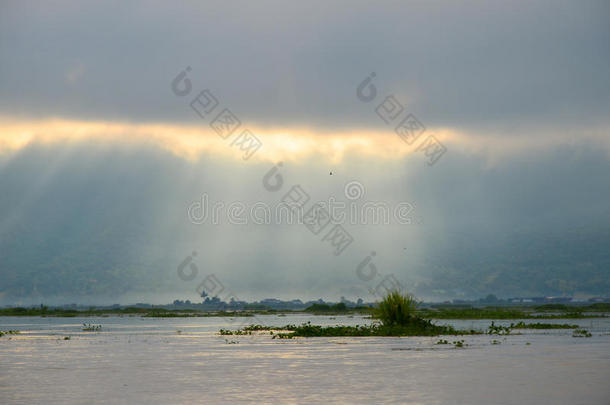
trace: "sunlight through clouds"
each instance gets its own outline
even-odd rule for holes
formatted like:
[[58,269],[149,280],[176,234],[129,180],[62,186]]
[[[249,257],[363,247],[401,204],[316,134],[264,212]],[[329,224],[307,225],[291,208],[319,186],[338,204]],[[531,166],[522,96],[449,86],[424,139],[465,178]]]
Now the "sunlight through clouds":
[[[231,143],[235,137],[223,140],[207,126],[185,125],[170,123],[138,123],[103,121],[87,121],[56,118],[44,120],[22,120],[0,119],[0,152],[16,151],[33,142],[45,144],[91,140],[102,142],[138,145],[142,143],[155,145],[171,152],[176,156],[193,161],[206,154],[215,158],[242,160],[244,152]],[[251,130],[262,142],[263,146],[253,156],[254,160],[267,162],[294,161],[316,157],[337,165],[350,155],[373,159],[390,160],[409,158],[415,155],[417,147],[406,145],[392,130],[343,129],[331,130],[298,127],[290,128],[258,127],[250,125]],[[492,163],[504,158],[530,152],[542,151],[563,145],[572,145],[576,142],[589,141],[596,144],[610,154],[610,140],[607,135],[610,129],[591,127],[579,130],[571,129],[560,132],[553,128],[540,127],[513,134],[510,138],[503,133],[463,131],[449,128],[434,128],[427,130],[451,149],[482,156]]]

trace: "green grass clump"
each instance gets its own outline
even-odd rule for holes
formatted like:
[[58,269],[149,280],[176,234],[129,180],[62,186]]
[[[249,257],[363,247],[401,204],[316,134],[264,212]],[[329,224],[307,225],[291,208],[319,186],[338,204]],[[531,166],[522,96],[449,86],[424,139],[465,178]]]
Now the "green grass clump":
[[84,328],[82,328],[82,331],[99,331],[102,329],[102,325],[87,324],[83,323]]
[[373,316],[381,321],[385,327],[402,326],[407,326],[421,321],[421,318],[416,318],[416,301],[414,297],[408,294],[402,294],[398,291],[393,291],[386,295],[383,299],[373,311]]
[[4,335],[19,334],[20,332],[21,331],[13,330],[10,330],[6,331],[0,331],[0,337]]

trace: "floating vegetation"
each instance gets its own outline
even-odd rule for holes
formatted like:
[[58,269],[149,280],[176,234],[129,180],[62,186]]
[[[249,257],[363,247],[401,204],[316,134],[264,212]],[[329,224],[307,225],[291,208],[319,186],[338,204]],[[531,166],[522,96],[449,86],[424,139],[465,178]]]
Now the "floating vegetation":
[[388,326],[378,324],[368,325],[344,326],[325,326],[313,325],[309,322],[298,325],[288,325],[281,327],[271,327],[259,325],[251,325],[245,328],[235,331],[223,329],[218,332],[222,335],[252,335],[254,331],[269,331],[274,339],[290,339],[296,337],[332,337],[351,336],[355,337],[374,336],[427,336],[450,335],[461,335],[480,334],[480,332],[474,331],[457,330],[450,326],[440,325],[436,325],[427,320],[418,319],[409,325],[403,326],[398,325]]
[[572,336],[575,337],[583,337],[587,338],[592,337],[592,334],[585,329],[576,329],[575,331],[574,329]]
[[309,337],[322,336],[426,336],[449,335],[471,334],[474,331],[459,331],[450,326],[441,326],[432,324],[429,320],[417,319],[408,325],[394,325],[390,326],[374,324],[373,325],[339,326],[322,326],[312,325],[308,322],[299,326],[290,325],[284,328],[293,331],[293,336]]
[[102,325],[98,325],[90,324],[83,323],[84,328],[82,328],[82,331],[99,331],[102,329]]
[[497,345],[501,344],[501,342],[497,340],[494,339],[491,343],[493,345]]
[[509,327],[499,325],[495,325],[494,321],[493,320],[490,326],[489,325],[488,331],[487,333],[491,335],[493,334],[502,335],[506,335],[510,334],[512,325]]
[[529,323],[527,324],[522,321],[515,324],[511,323],[510,328],[517,329],[575,329],[579,327],[578,325],[568,324],[561,324],[539,323]]
[[243,330],[231,331],[233,330],[225,329],[220,329],[219,332],[220,335],[232,335],[245,334],[249,334],[247,333],[241,333],[239,332],[243,332]]
[[464,344],[464,340],[460,340],[458,341],[454,341],[453,343],[456,348],[461,348],[465,346],[468,346]]
[[[463,338],[462,340],[455,341],[451,342],[456,348],[461,348],[467,346],[464,342]],[[451,343],[447,340],[445,339],[441,339],[436,342],[437,345],[447,345]]]
[[21,331],[13,330],[9,330],[7,331],[0,331],[0,337],[4,335],[8,335],[19,334],[20,332]]
[[260,325],[250,325],[246,327],[245,326],[244,330],[251,331],[268,331],[273,329],[272,327]]
[[63,340],[69,340],[72,338],[69,336],[65,336]]
[[273,334],[273,330],[283,329],[281,328],[274,328],[266,326],[253,324],[248,326],[247,326],[242,329],[236,330],[235,331],[227,329],[220,329],[220,335],[251,335],[255,332],[266,331],[272,331],[269,333]]

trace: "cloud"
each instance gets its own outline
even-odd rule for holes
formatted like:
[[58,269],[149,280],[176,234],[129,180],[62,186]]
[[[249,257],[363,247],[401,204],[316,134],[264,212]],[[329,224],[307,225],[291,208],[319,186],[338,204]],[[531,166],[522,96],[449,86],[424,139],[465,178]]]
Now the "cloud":
[[[607,113],[610,106],[609,52],[608,3],[594,0],[585,6],[566,1],[545,1],[485,4],[444,2],[422,3],[315,2],[306,6],[273,1],[258,2],[255,6],[247,2],[220,2],[132,5],[121,2],[99,5],[66,1],[45,5],[17,2],[3,3],[0,30],[0,75],[0,108],[7,116],[62,117],[76,120],[196,123],[197,119],[169,90],[170,81],[186,66],[192,66],[190,77],[196,90],[208,88],[244,122],[262,126],[322,128],[383,128],[368,106],[355,99],[355,88],[372,71],[377,73],[376,83],[380,98],[392,93],[429,127],[449,127],[464,133],[475,130],[493,135],[509,135],[513,130],[543,124],[563,128],[609,127]],[[80,76],[78,87],[65,82],[65,72],[78,71],[77,65],[86,66],[86,75]]]
[[[38,4],[8,1],[0,5],[0,280],[0,296],[5,302],[50,300],[167,300],[193,296],[195,289],[176,278],[175,266],[195,249],[202,274],[216,273],[241,298],[258,298],[280,294],[310,298],[366,295],[368,290],[355,276],[354,269],[374,249],[376,264],[383,274],[394,274],[423,298],[508,294],[607,294],[608,189],[610,139],[609,10],[608,2],[533,1],[512,3],[398,2],[374,3],[357,1],[293,3],[279,2],[132,3],[116,2],[100,4],[66,1]],[[262,188],[262,176],[280,160],[287,186],[301,184],[314,200],[343,199],[345,183],[356,180],[365,186],[367,199],[392,203],[414,203],[412,226],[350,226],[355,240],[351,254],[336,258],[308,229],[283,225],[197,226],[186,219],[187,207],[207,192],[214,200],[275,203],[285,192],[273,194]],[[264,144],[247,162],[231,137],[220,138],[189,104],[205,88],[218,100],[218,111],[227,108]],[[411,113],[448,148],[434,167],[395,134],[396,121],[387,124],[375,111],[390,95],[400,104],[398,121]],[[357,87],[374,71],[375,99],[367,102],[357,96]],[[172,90],[172,82],[186,67],[192,90],[182,97]]]
[[[526,153],[538,153],[564,146],[578,144],[594,145],[610,152],[610,139],[607,135],[609,129],[593,128],[555,133],[543,128],[528,134],[511,134],[514,136],[491,136],[487,133],[466,133],[448,128],[428,128],[415,143],[409,145],[391,128],[375,131],[364,129],[348,129],[322,130],[311,128],[268,127],[242,126],[229,139],[223,139],[204,121],[199,125],[183,125],[168,123],[141,123],[98,121],[78,121],[63,119],[37,120],[6,120],[0,120],[0,150],[11,153],[33,142],[44,143],[61,143],[88,140],[128,144],[151,143],[189,160],[196,160],[205,155],[212,155],[219,159],[244,160],[245,157],[267,162],[296,161],[316,157],[337,164],[352,155],[375,159],[424,159],[420,146],[429,135],[433,135],[449,149],[484,157],[490,165]],[[239,134],[247,128],[259,139],[261,147],[251,154],[236,143]]]
[[73,85],[75,84],[81,79],[85,72],[85,67],[81,64],[80,63],[68,69],[65,76],[66,81],[70,84]]

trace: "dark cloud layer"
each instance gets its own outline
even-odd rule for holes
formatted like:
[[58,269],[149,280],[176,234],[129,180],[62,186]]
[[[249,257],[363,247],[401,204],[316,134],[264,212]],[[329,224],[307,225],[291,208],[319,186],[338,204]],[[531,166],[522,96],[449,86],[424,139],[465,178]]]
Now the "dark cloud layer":
[[3,2],[0,15],[0,109],[4,114],[34,116],[60,115],[73,118],[169,121],[193,121],[193,114],[169,92],[169,83],[185,66],[192,66],[191,77],[196,88],[209,87],[244,120],[262,124],[320,126],[378,126],[379,122],[364,111],[355,97],[355,86],[373,70],[380,95],[394,94],[429,125],[463,128],[486,128],[491,132],[520,133],[529,125],[581,128],[608,124],[607,112],[610,108],[610,79],[606,72],[610,59],[610,7],[606,1],[442,2],[307,2],[303,3],[261,2],[122,3],[49,2],[45,3]]

